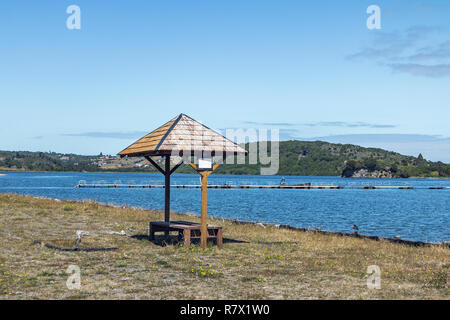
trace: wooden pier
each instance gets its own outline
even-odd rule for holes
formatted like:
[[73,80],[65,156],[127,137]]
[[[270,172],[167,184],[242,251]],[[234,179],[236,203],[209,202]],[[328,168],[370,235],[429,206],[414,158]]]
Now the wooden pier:
[[[206,186],[211,189],[304,189],[302,190],[309,189],[434,189],[439,190],[446,189],[450,189],[450,187],[439,186],[435,187],[423,187],[401,186],[349,186],[319,185],[311,185],[307,184],[301,185],[240,185],[220,184],[222,185],[214,184],[210,184]],[[76,188],[133,188],[140,189],[165,188],[165,185],[153,184],[90,184],[85,183],[76,185]],[[192,189],[197,189],[201,188],[201,185],[190,184],[180,185],[174,184],[176,185],[170,185],[171,188]]]

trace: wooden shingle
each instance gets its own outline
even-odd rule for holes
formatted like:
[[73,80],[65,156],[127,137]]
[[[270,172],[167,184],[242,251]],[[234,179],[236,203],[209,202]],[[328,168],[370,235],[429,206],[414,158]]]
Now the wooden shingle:
[[184,114],[180,115],[143,137],[119,153],[121,157],[127,156],[131,157],[168,155],[176,153],[184,153],[188,152],[192,155],[201,151],[210,153],[212,156],[216,155],[247,154],[246,150],[220,134]]

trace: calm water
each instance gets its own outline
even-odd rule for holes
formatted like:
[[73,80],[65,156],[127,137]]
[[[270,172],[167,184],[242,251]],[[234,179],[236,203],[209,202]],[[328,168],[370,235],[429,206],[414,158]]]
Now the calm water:
[[[390,237],[399,236],[403,239],[426,241],[431,242],[450,241],[450,189],[438,190],[428,190],[429,186],[450,186],[450,179],[345,179],[334,177],[312,177],[290,176],[285,178],[288,184],[293,184],[310,182],[314,185],[336,185],[353,188],[333,190],[322,189],[318,190],[236,189],[208,189],[208,215],[267,223],[289,224],[294,226],[316,228],[333,231],[352,232],[352,225],[357,224],[362,234]],[[73,187],[81,180],[90,183],[112,183],[163,184],[163,176],[159,174],[103,173],[0,173],[0,193],[15,193],[74,200],[89,199],[96,200],[104,203],[137,206],[155,209],[164,209],[164,189],[77,189]],[[171,210],[179,212],[190,212],[198,215],[200,211],[200,189],[171,189]],[[237,176],[212,174],[208,179],[209,184],[279,184],[281,176]],[[199,175],[174,174],[172,178],[172,184],[199,184]],[[366,190],[357,188],[366,185],[376,185],[411,186],[417,188],[412,190]]]

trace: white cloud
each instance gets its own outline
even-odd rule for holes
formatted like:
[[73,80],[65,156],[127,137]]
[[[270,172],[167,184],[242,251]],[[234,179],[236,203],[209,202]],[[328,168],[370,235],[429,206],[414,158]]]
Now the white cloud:
[[[423,26],[417,26],[406,29],[402,32],[393,32],[389,33],[383,32],[375,33],[372,45],[358,52],[348,56],[347,58],[353,60],[369,59],[377,61],[381,65],[389,68],[395,72],[407,73],[416,76],[429,77],[434,78],[450,76],[450,65],[447,61],[450,56],[450,40],[439,43],[441,44],[423,47],[423,42],[428,39],[429,35],[439,30],[440,28]],[[431,61],[434,63],[428,64],[418,64],[417,61]],[[422,43],[422,47],[418,46]]]
[[450,76],[450,64],[434,65],[410,64],[389,64],[393,71],[398,72],[408,73],[413,75],[431,77],[437,78],[440,77]]

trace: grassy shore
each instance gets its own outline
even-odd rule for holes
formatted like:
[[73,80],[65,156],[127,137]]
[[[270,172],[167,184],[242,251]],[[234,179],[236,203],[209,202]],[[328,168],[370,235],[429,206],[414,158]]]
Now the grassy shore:
[[[415,247],[381,241],[297,231],[265,226],[238,224],[211,218],[208,223],[224,225],[224,245],[222,251],[211,245],[203,252],[196,243],[189,249],[176,242],[162,246],[161,238],[155,243],[147,241],[148,222],[163,219],[163,212],[124,207],[120,208],[101,205],[93,202],[67,202],[0,193],[0,299],[239,299],[449,299],[450,250],[442,247]],[[92,235],[84,237],[81,244],[86,247],[118,247],[117,251],[67,252],[47,248],[32,242],[37,239],[55,245],[73,243],[76,230],[88,231]],[[66,286],[68,265],[78,265],[81,270],[81,290],[69,290]],[[381,270],[381,290],[367,289],[367,269],[369,265],[378,265]],[[200,220],[193,216],[173,214],[172,219],[195,221]],[[128,235],[109,234],[123,230]]]

